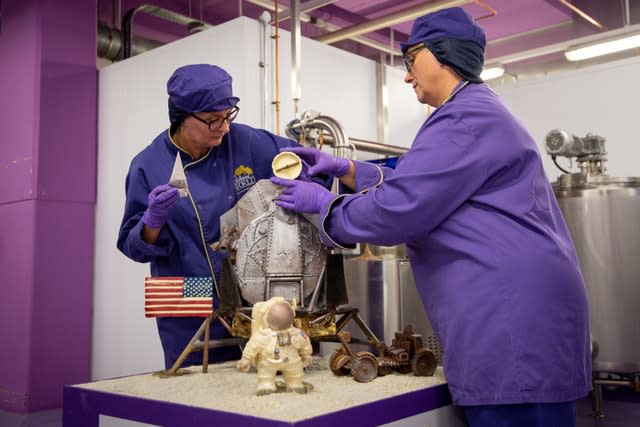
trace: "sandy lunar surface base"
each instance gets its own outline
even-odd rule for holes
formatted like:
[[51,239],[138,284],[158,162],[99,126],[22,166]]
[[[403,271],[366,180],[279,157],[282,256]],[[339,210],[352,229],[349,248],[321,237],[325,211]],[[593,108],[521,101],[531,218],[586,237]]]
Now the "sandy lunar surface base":
[[162,378],[151,373],[75,385],[83,388],[209,409],[218,410],[274,420],[298,421],[418,390],[439,385],[445,383],[442,367],[438,367],[434,375],[430,377],[417,377],[412,374],[393,373],[385,376],[380,376],[368,383],[358,383],[349,376],[336,377],[328,368],[328,358],[314,358],[312,364],[306,368],[304,381],[314,388],[307,394],[301,394],[286,392],[262,396],[256,396],[257,376],[254,367],[246,374],[235,369],[235,361],[209,365],[208,373],[203,374],[201,366],[186,368],[192,374],[166,378]]

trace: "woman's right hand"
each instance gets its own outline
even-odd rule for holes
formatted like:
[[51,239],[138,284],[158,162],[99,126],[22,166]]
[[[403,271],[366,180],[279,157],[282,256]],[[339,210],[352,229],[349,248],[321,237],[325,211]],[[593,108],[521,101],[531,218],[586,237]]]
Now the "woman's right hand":
[[157,229],[161,228],[163,226],[171,208],[176,204],[179,199],[178,189],[167,184],[163,184],[154,188],[148,196],[148,206],[143,215],[142,219],[143,223],[152,228]]

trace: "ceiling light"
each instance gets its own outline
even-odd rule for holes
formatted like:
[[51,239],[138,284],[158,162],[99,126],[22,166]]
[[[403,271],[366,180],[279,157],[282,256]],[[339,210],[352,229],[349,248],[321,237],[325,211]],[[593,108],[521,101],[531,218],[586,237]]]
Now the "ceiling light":
[[603,42],[580,48],[569,50],[565,52],[565,57],[570,61],[578,61],[625,50],[640,47],[640,35],[633,35],[613,40]]
[[492,67],[484,69],[483,70],[480,76],[481,79],[486,81],[500,77],[504,74],[504,68],[499,66],[495,66],[497,67]]

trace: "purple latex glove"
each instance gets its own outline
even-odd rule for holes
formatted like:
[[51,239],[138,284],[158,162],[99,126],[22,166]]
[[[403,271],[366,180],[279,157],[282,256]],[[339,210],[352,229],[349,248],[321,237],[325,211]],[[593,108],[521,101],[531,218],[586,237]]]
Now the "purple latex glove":
[[350,168],[350,160],[343,158],[337,158],[321,151],[315,148],[305,147],[289,147],[281,151],[290,151],[298,155],[309,167],[307,171],[307,174],[312,176],[320,174],[324,174],[335,177],[341,177],[347,174]]
[[142,218],[143,223],[152,228],[161,228],[164,224],[170,210],[180,198],[179,196],[178,189],[165,183],[154,188],[148,196],[148,207],[145,211]]
[[320,185],[312,182],[297,180],[284,179],[276,177],[272,177],[270,181],[282,187],[282,190],[277,199],[276,205],[299,213],[319,213],[334,199],[335,195]]

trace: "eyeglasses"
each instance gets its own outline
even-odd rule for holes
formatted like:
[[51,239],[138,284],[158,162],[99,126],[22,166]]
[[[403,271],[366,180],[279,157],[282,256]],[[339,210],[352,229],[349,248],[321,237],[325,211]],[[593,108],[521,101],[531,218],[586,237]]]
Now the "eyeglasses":
[[413,66],[415,59],[416,53],[420,50],[425,47],[423,44],[421,44],[411,48],[404,53],[402,57],[403,61],[408,73],[412,73]]
[[208,120],[203,119],[197,116],[193,112],[189,115],[208,126],[210,132],[214,132],[218,130],[226,120],[230,123],[234,121],[239,111],[239,107],[235,106],[229,113],[223,117],[218,117]]

